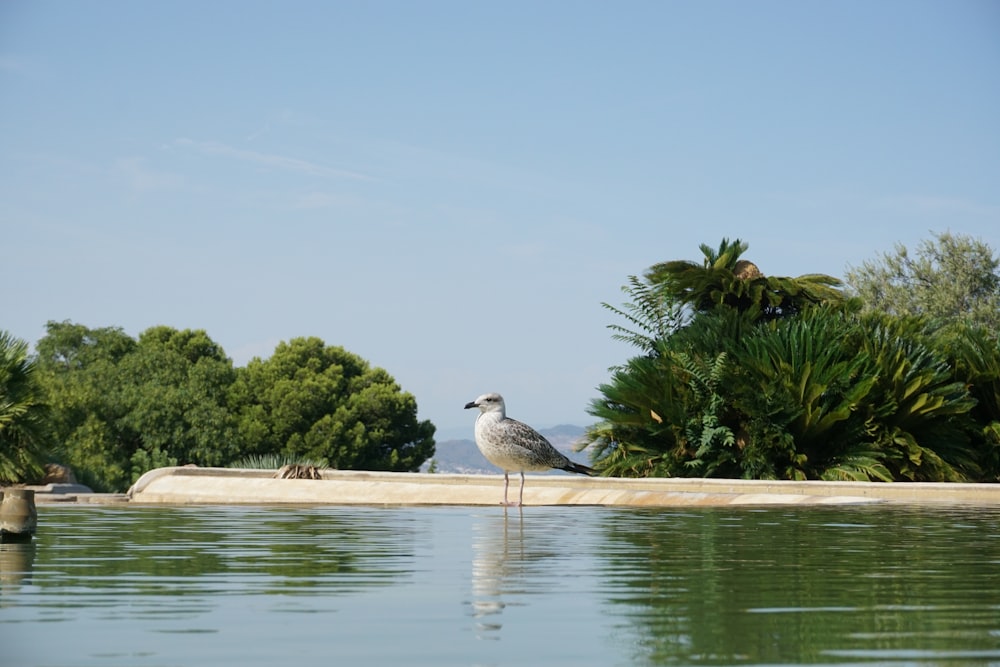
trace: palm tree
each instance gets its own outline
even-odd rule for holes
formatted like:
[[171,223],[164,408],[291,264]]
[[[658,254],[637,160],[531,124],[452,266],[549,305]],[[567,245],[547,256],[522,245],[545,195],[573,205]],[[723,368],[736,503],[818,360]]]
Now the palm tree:
[[0,482],[16,482],[33,481],[40,478],[43,472],[45,444],[43,410],[39,388],[34,379],[34,362],[29,359],[27,343],[0,330]]
[[658,286],[668,300],[682,304],[699,313],[708,312],[720,306],[727,306],[767,321],[797,314],[809,306],[821,303],[837,303],[845,301],[845,295],[839,288],[842,281],[824,274],[808,274],[796,277],[766,277],[754,263],[741,258],[750,245],[736,238],[735,242],[724,238],[716,250],[705,244],[699,245],[704,257],[702,264],[686,260],[667,261],[652,266],[644,276],[653,285]]

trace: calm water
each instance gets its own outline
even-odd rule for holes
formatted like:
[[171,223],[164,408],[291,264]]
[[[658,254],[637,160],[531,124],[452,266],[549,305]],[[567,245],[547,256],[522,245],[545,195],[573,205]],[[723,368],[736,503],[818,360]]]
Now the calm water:
[[391,665],[472,665],[891,664],[1000,664],[1000,510],[978,508],[841,507],[653,510],[590,507],[450,508],[173,508],[42,506],[35,543],[0,547],[0,666]]

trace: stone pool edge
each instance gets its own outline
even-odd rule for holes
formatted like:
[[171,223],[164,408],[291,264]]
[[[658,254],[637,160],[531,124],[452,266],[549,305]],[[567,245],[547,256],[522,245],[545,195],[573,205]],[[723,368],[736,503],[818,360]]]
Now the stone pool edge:
[[[201,504],[244,505],[271,504],[322,505],[497,505],[503,493],[503,475],[483,475],[338,471],[324,471],[322,480],[296,479],[275,479],[273,471],[186,467],[155,468],[141,477],[127,494],[103,494],[36,492],[37,502],[115,503],[122,502],[158,505],[194,505]],[[591,478],[566,475],[528,475],[524,493],[524,505],[695,506],[768,505],[816,505],[862,503],[1000,505],[1000,485],[990,484],[755,481],[751,480],[674,478],[639,479]],[[520,480],[512,476],[512,492]]]

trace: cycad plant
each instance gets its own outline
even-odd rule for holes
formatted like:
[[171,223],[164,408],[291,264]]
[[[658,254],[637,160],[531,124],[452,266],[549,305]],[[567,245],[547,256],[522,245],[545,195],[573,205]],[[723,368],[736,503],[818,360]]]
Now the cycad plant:
[[864,318],[863,334],[856,339],[861,352],[869,356],[878,370],[878,381],[866,406],[869,435],[896,479],[911,481],[961,481],[978,478],[981,472],[970,446],[969,434],[975,428],[970,413],[976,402],[965,383],[957,380],[953,370],[941,351],[928,344],[935,334],[925,321],[914,317],[902,318],[875,315]]
[[0,330],[0,482],[26,482],[35,481],[42,477],[45,447],[44,407],[34,375],[35,364],[29,359],[27,343]]
[[747,459],[768,462],[770,467],[763,476],[788,479],[873,479],[890,481],[890,474],[866,440],[864,416],[858,409],[866,403],[877,379],[877,374],[867,355],[858,355],[850,340],[856,325],[837,308],[821,308],[797,317],[759,327],[736,346],[740,372],[734,404],[745,420]]
[[[737,278],[734,267],[746,244],[724,242],[717,253],[705,247],[706,267],[666,263],[653,268],[643,285],[635,282],[626,290],[644,301],[613,312],[626,315],[630,328],[615,326],[616,336],[637,346],[643,354],[614,369],[611,381],[599,388],[604,397],[592,402],[591,413],[601,421],[588,432],[595,465],[607,474],[638,476],[708,476],[783,479],[955,481],[980,478],[984,459],[997,470],[997,458],[977,454],[969,445],[974,423],[969,414],[976,402],[935,344],[937,333],[926,321],[861,315],[839,295],[823,301],[823,290],[804,289],[785,295],[810,295],[792,303],[770,301],[776,281],[765,284],[760,291],[727,292],[728,281],[695,285],[695,275],[754,282],[764,277]],[[981,379],[990,372],[992,355],[988,351],[969,352],[969,376]],[[985,379],[981,391],[997,391]],[[829,280],[817,284],[832,288]]]
[[983,479],[987,481],[1000,481],[1000,334],[981,326],[961,324],[950,329],[946,338],[947,346],[946,350],[954,367],[957,378],[966,383],[976,404],[971,413],[977,426],[972,436],[974,443],[973,449],[978,453],[977,459],[983,470]]
[[646,279],[661,290],[668,300],[690,308],[699,313],[706,313],[718,307],[727,307],[768,320],[794,315],[811,305],[842,301],[845,297],[839,289],[841,282],[836,278],[822,274],[807,274],[795,278],[764,276],[756,265],[741,257],[749,247],[747,243],[740,240],[723,239],[717,250],[703,243],[700,248],[704,257],[701,264],[685,260],[670,261],[656,264],[646,272]]
[[585,443],[592,445],[592,456],[604,473],[613,476],[641,477],[672,476],[684,459],[681,433],[687,402],[685,396],[686,388],[668,354],[645,354],[631,359],[624,365],[613,369],[610,382],[599,387],[602,397],[591,402],[590,412],[599,418],[599,423],[590,429]]
[[610,382],[599,387],[602,397],[591,402],[590,412],[600,420],[590,431],[586,440],[596,465],[606,474],[616,476],[677,476],[732,475],[733,467],[716,458],[735,442],[720,393],[729,385],[724,374],[731,369],[718,342],[741,336],[742,332],[753,326],[750,318],[734,311],[717,312],[713,317],[691,317],[682,305],[648,281],[642,282],[633,277],[630,286],[623,288],[635,301],[620,308],[606,307],[627,320],[629,326],[611,325],[615,338],[634,345],[642,354],[613,369]]

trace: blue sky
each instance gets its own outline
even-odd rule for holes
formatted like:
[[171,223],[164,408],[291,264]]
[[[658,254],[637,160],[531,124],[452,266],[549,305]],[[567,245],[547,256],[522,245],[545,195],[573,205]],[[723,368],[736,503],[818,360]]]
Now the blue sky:
[[510,415],[539,427],[592,421],[585,410],[612,367],[634,353],[606,329],[617,320],[600,303],[622,304],[621,286],[659,260],[700,259],[698,245],[738,237],[750,242],[749,257],[768,275],[838,275],[902,242],[911,248],[940,230],[975,236],[1000,251],[1000,6],[993,1],[692,2],[260,1],[70,2],[7,0],[0,5],[0,222],[4,251],[0,269],[6,300],[0,327],[33,343],[51,320],[120,327],[133,336],[153,325],[205,329],[240,366],[295,336],[318,336],[388,370],[446,436],[471,433],[473,417],[461,406],[486,390],[504,393]]

